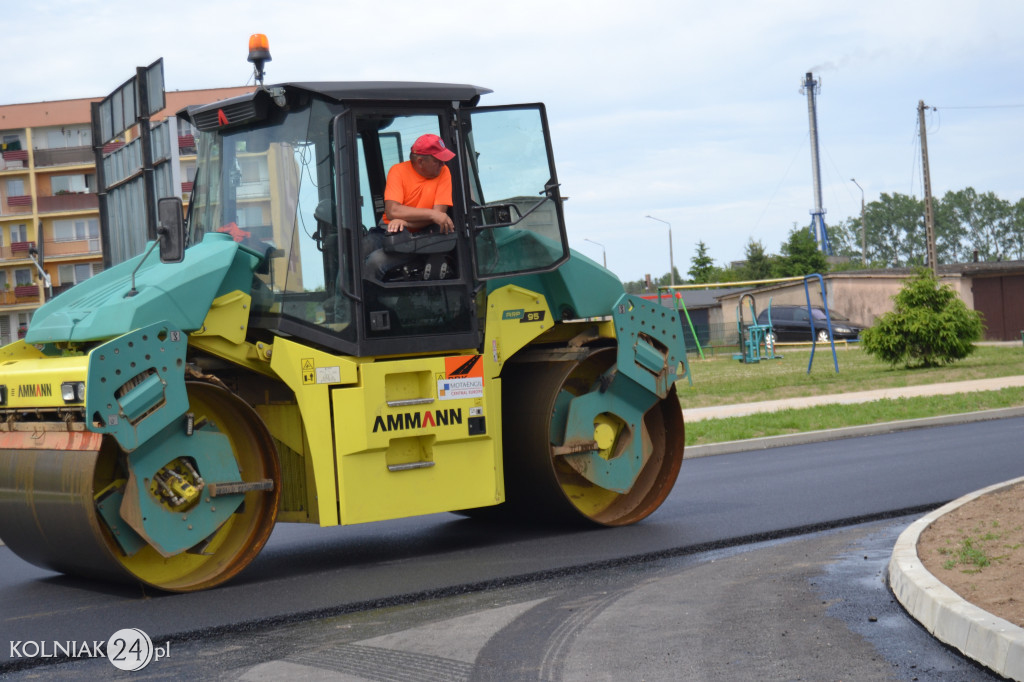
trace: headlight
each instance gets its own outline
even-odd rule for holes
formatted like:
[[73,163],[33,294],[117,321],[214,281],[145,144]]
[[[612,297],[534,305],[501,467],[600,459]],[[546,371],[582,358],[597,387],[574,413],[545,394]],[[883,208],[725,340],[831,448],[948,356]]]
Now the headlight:
[[63,400],[67,403],[84,402],[85,398],[85,382],[65,382],[61,384],[61,391]]
[[833,333],[848,334],[852,333],[852,329],[848,327],[840,326],[833,326]]

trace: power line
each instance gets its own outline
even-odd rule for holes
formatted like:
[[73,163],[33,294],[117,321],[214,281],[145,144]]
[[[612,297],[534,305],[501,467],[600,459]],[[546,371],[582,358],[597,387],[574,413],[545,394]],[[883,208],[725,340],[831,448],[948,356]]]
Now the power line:
[[1024,104],[1008,104],[1004,105],[987,105],[965,106],[942,106],[940,107],[932,105],[934,108],[949,109],[991,109],[1014,108],[1024,108]]

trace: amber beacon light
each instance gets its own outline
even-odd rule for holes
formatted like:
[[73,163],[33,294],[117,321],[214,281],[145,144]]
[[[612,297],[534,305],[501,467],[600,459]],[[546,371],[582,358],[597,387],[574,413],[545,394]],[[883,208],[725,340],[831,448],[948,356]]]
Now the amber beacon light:
[[257,33],[250,36],[249,41],[249,46],[248,61],[254,64],[256,80],[262,85],[264,77],[264,64],[272,60],[269,48],[269,42],[266,35]]

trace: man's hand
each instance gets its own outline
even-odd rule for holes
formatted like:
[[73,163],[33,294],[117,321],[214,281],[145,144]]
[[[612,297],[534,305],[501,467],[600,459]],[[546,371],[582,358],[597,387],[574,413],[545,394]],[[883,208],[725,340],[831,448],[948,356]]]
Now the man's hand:
[[433,211],[436,215],[432,217],[433,222],[439,225],[441,232],[445,234],[454,232],[454,224],[453,222],[446,212],[438,211]]
[[402,231],[408,227],[408,223],[404,220],[395,218],[391,220],[387,225],[387,231],[390,233],[398,232]]

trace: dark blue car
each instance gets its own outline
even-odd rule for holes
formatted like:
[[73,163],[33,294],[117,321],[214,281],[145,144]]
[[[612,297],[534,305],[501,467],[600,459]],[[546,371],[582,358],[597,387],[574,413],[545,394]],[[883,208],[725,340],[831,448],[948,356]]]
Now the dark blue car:
[[[811,307],[810,311],[814,318],[814,335],[812,336],[811,324],[807,306],[785,305],[774,305],[761,311],[757,317],[757,324],[764,325],[769,324],[769,311],[772,330],[767,337],[773,342],[811,342],[816,336],[817,342],[829,342],[828,327],[824,307]],[[854,323],[842,314],[830,309],[829,314],[832,324],[832,335],[834,339],[857,340],[864,326]]]

